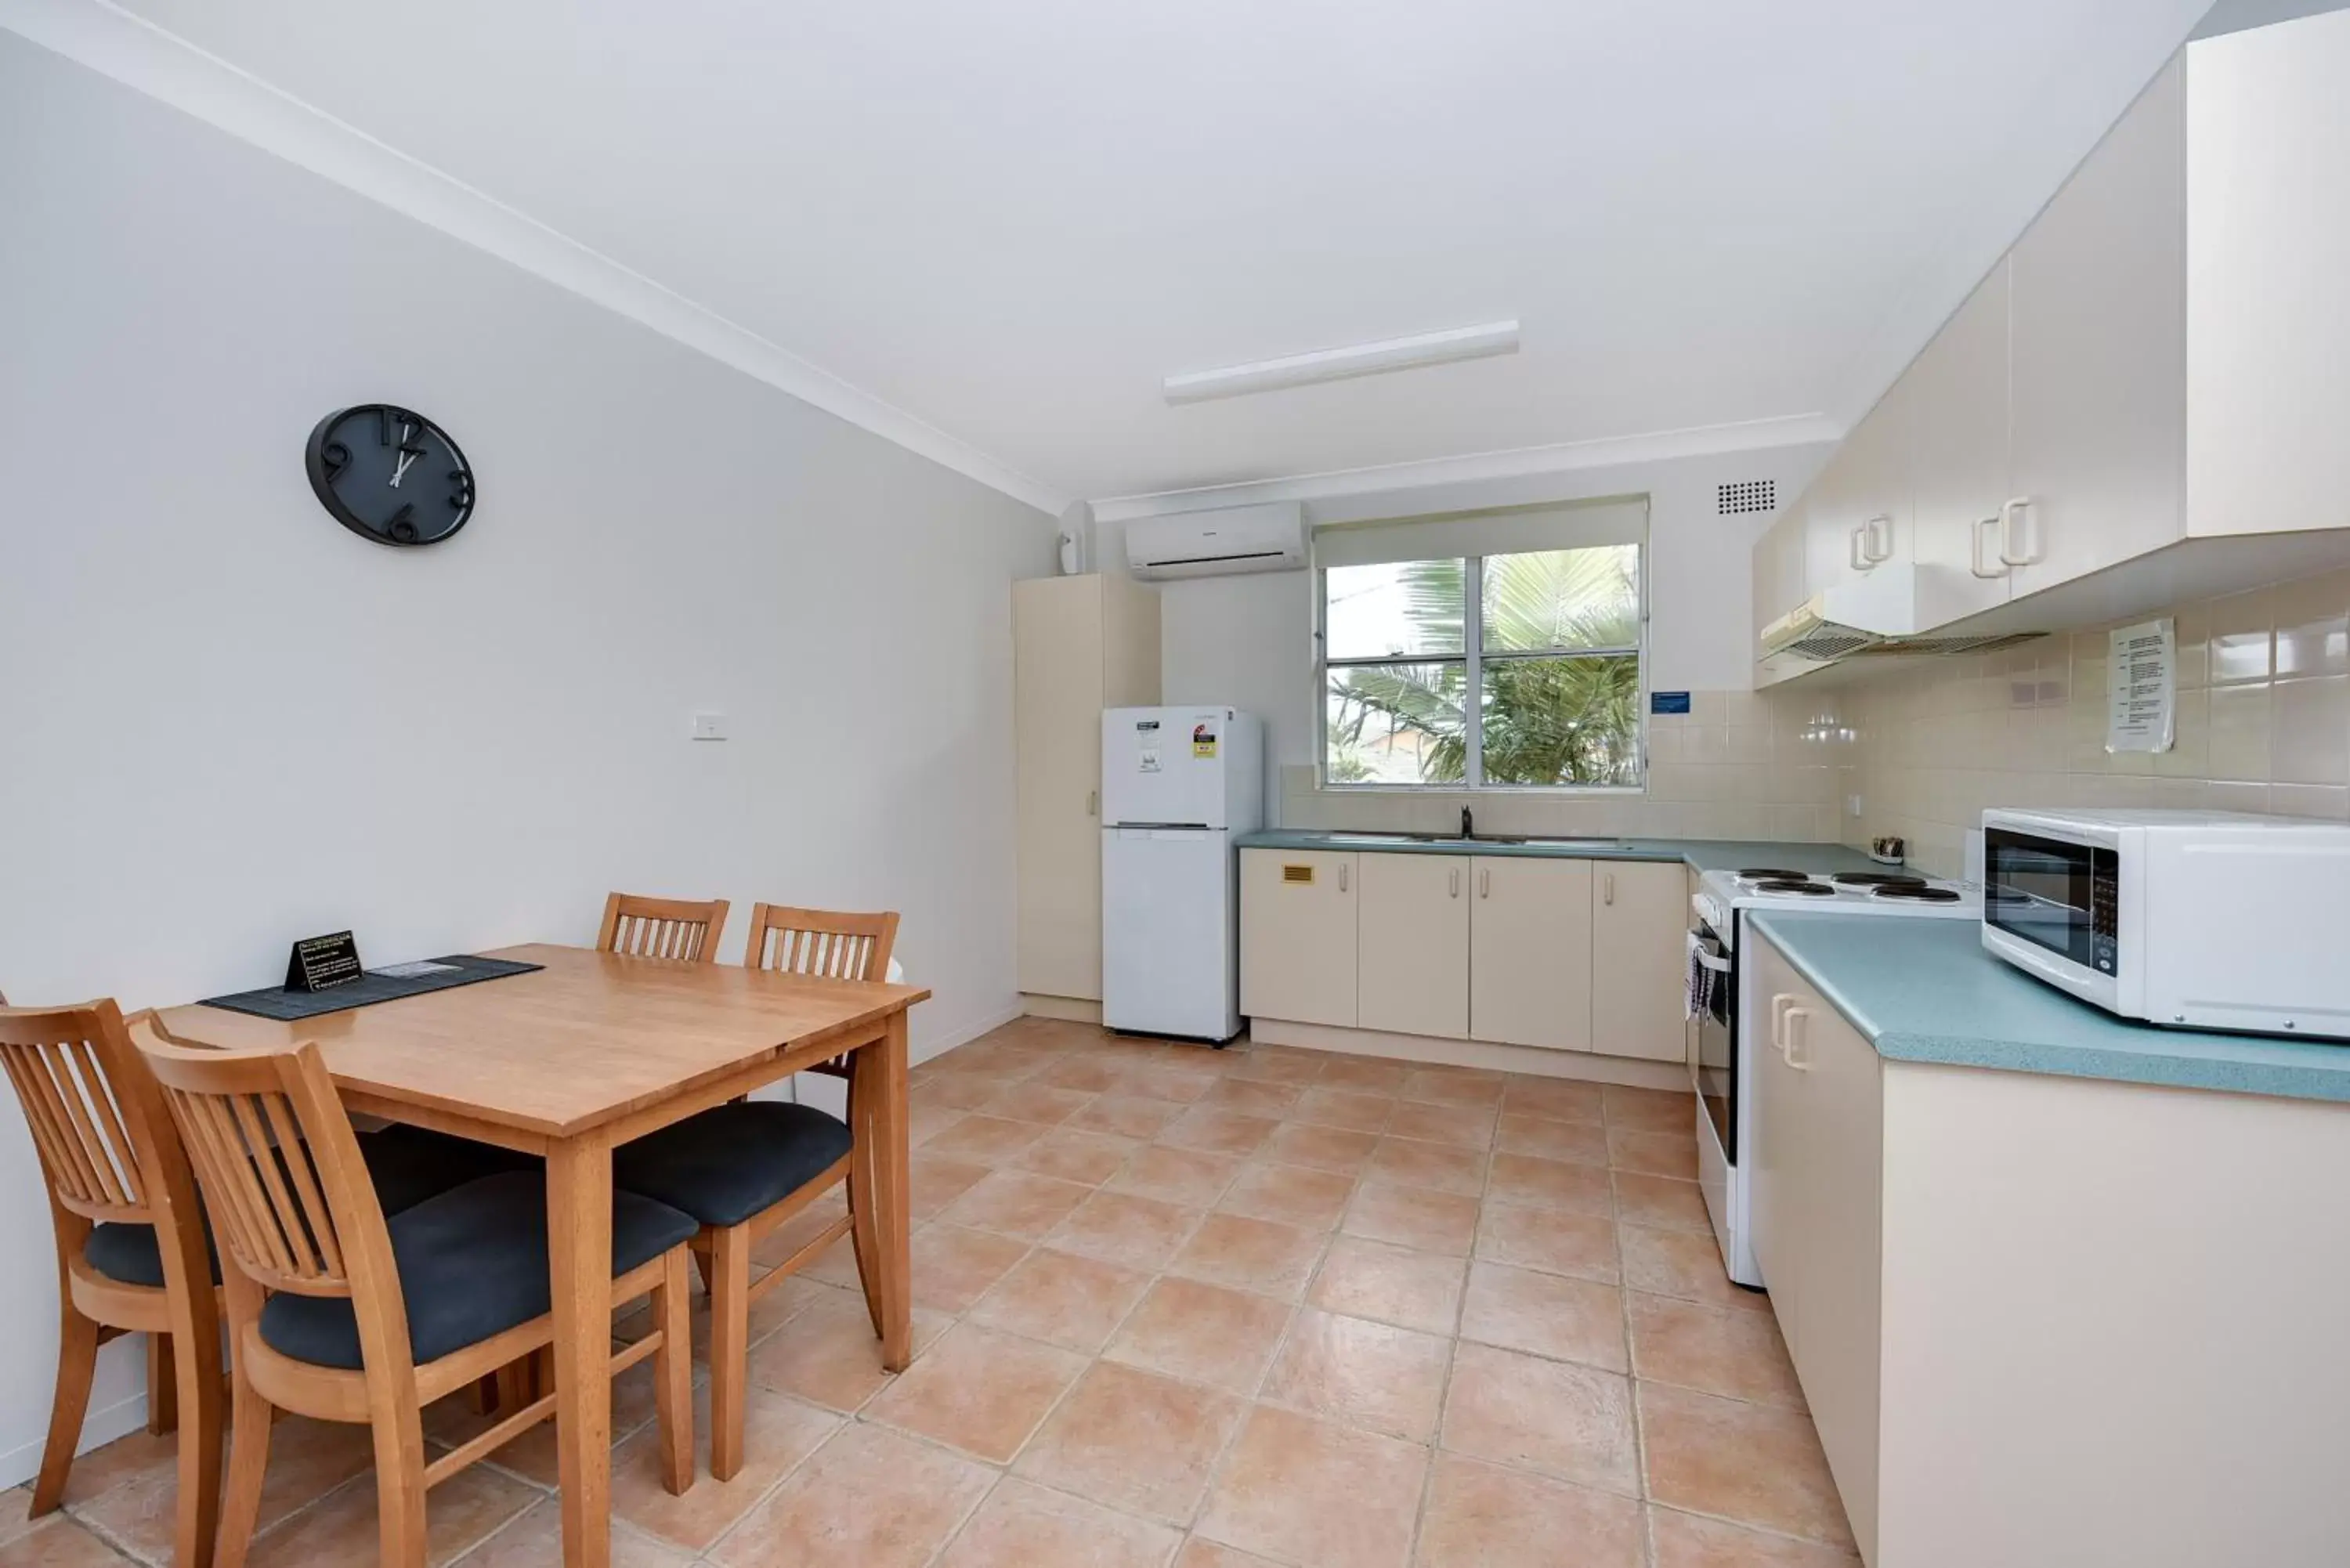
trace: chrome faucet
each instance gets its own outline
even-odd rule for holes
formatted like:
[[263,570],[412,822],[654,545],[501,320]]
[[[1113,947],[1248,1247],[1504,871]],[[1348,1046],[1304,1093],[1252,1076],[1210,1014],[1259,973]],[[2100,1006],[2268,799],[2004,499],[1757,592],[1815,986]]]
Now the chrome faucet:
[[1461,816],[1460,836],[1463,839],[1473,839],[1475,836],[1474,832],[1472,813],[1471,808],[1465,805],[1461,808]]

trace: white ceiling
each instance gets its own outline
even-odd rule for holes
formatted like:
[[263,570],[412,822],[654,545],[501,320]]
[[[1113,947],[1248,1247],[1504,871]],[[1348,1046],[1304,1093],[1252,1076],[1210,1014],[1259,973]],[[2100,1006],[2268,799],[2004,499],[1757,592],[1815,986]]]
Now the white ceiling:
[[[1065,497],[1132,494],[1773,420],[1845,423],[1860,413],[2198,20],[2209,0],[1487,0],[1434,5],[1381,0],[856,0],[785,5],[746,0],[122,0],[160,27],[593,250]],[[1159,396],[1165,374],[1514,317],[1525,341],[1518,356],[1175,409]]]

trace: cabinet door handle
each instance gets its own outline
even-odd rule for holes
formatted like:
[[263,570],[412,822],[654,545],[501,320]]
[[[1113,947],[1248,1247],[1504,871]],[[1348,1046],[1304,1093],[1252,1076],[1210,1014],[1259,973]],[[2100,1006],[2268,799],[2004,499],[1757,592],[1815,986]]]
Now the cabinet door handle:
[[1772,1047],[1783,1054],[1786,1049],[1784,1035],[1784,1023],[1786,1014],[1796,1000],[1793,994],[1776,993],[1772,997],[1769,1043]]
[[[2036,507],[2030,497],[2014,497],[2004,503],[2000,514],[1999,560],[2008,566],[2033,564],[2041,559],[2042,550]],[[2023,540],[2020,547],[2015,542],[2019,531]]]
[[1603,874],[1602,881],[1603,903],[1611,907],[1615,901],[1616,888],[1616,882],[1612,872]]
[[1099,791],[1089,791],[1087,800],[1087,811],[1089,817],[1097,817],[1099,809]]
[[1878,515],[1869,519],[1861,525],[1863,556],[1870,568],[1889,560],[1894,553],[1892,535],[1892,521],[1889,515]]
[[1339,890],[1343,893],[1348,890],[1348,864],[1343,861],[1337,866],[1337,883]]
[[1801,1032],[1807,1041],[1808,1032],[1807,1022],[1813,1015],[1812,1009],[1790,1006],[1785,1012],[1782,1055],[1787,1065],[1798,1071],[1810,1071],[1812,1066],[1807,1049],[1799,1060],[1795,1051],[1798,1036],[1797,1021],[1805,1021],[1806,1026]]
[[1851,531],[1848,542],[1848,562],[1853,570],[1864,573],[1869,570],[1874,563],[1868,556],[1864,538],[1866,524],[1856,524]]
[[1460,896],[1460,869],[1456,867],[1450,871],[1450,896],[1456,898]]
[[1491,877],[1490,868],[1482,868],[1479,873],[1480,884],[1479,898],[1490,898]]
[[1970,554],[1970,571],[1975,577],[1986,579],[1995,579],[2008,575],[2008,566],[2003,564],[1994,567],[1987,564],[1983,545],[1986,531],[2002,529],[2003,517],[1995,515],[1981,519],[1971,525]]

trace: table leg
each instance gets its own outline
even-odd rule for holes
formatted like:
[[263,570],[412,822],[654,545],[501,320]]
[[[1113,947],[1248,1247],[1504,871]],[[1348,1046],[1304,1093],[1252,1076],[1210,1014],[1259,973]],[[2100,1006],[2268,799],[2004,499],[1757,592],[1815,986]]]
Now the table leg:
[[854,1096],[861,1141],[869,1141],[869,1150],[860,1149],[858,1156],[869,1189],[876,1244],[873,1270],[885,1369],[902,1372],[911,1356],[907,1012],[902,1009],[889,1016],[884,1039],[853,1053]]
[[609,1568],[611,1251],[612,1183],[609,1145],[594,1133],[557,1143],[548,1153],[546,1170],[562,1535],[565,1568]]

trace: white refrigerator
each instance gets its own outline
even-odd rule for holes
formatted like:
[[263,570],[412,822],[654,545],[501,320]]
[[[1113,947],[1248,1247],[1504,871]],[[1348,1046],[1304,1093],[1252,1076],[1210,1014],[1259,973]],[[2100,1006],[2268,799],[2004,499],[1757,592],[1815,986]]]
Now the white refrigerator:
[[1226,706],[1199,705],[1106,710],[1102,719],[1103,1022],[1111,1030],[1224,1043],[1238,1034],[1238,867],[1232,839],[1263,826],[1263,737],[1258,719]]

